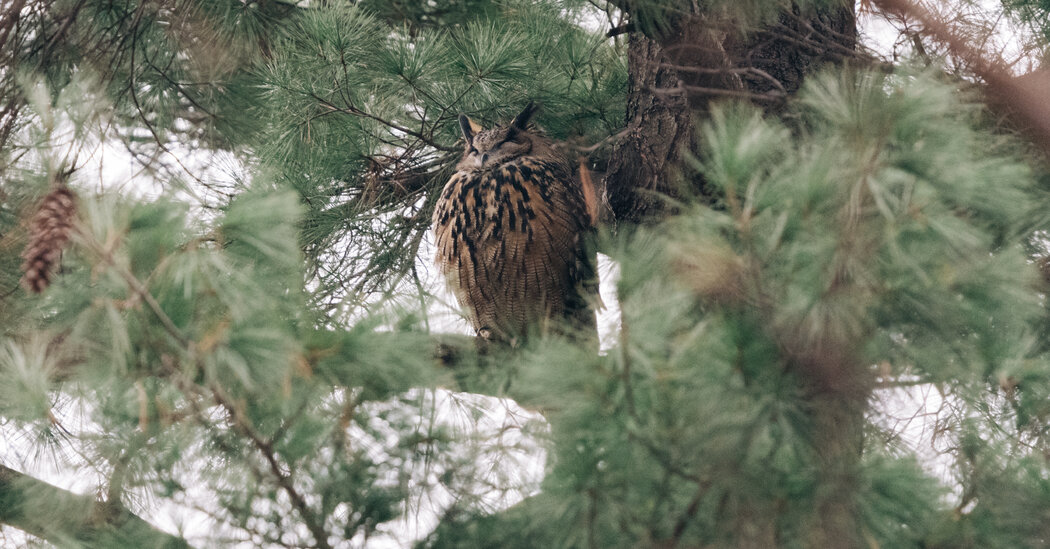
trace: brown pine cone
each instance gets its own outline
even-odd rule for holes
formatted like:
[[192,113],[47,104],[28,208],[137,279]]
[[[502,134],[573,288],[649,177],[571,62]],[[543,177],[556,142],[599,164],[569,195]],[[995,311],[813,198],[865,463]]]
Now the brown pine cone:
[[21,255],[24,261],[22,265],[23,275],[21,282],[28,292],[39,293],[43,291],[49,286],[51,276],[60,259],[62,251],[69,239],[76,210],[75,195],[66,185],[60,184],[44,198],[29,224],[30,241]]

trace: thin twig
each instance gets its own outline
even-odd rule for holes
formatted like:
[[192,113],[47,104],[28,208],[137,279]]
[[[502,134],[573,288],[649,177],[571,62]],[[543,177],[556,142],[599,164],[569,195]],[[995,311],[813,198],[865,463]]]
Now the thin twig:
[[1027,85],[1010,74],[1002,58],[988,59],[954,29],[924,8],[908,0],[873,0],[881,9],[892,14],[914,17],[925,27],[922,32],[945,44],[954,55],[970,64],[972,71],[987,83],[989,92],[1003,103],[1015,109],[1017,114],[1027,125],[1026,129],[1032,141],[1050,156],[1050,109],[1045,98],[1045,90],[1041,90],[1036,86]]
[[165,330],[183,347],[192,353],[194,346],[192,341],[186,337],[163,310],[160,305],[145,286],[128,270],[114,260],[111,253],[107,250],[87,231],[78,225],[74,227],[81,239],[82,243],[125,280],[131,290],[144,301],[161,323]]
[[655,95],[677,95],[690,94],[718,96],[738,97],[763,102],[776,102],[783,101],[786,96],[779,92],[769,92],[761,94],[736,90],[696,86],[681,84],[672,88],[648,88]]
[[436,142],[427,136],[419,132],[367,112],[353,106],[340,107],[321,97],[312,93],[309,96],[318,101],[332,112],[337,112],[370,119],[381,123],[393,129],[415,137],[432,147],[439,150],[448,152],[457,151],[460,149],[443,145]]
[[610,38],[629,33],[634,32],[637,28],[634,23],[629,23],[617,26],[611,29],[606,33],[606,37]]
[[572,146],[572,148],[581,153],[591,153],[611,143],[619,140],[629,134],[634,129],[629,127],[628,127],[615,134],[610,135],[591,145],[587,146]]
[[19,20],[20,16],[25,0],[15,0],[5,11],[0,19],[0,50],[2,50],[7,41],[8,36],[10,32],[16,25]]
[[225,409],[229,415],[234,428],[251,441],[254,447],[262,454],[278,484],[287,494],[313,536],[317,546],[323,549],[331,549],[323,523],[323,519],[317,516],[293,484],[290,472],[286,474],[275,454],[272,441],[266,440],[252,428],[250,423],[219,387],[213,384],[209,387],[216,402]]

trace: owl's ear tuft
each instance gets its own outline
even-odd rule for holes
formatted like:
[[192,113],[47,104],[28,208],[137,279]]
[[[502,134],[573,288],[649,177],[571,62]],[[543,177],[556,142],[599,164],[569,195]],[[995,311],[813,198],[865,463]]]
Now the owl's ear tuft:
[[481,126],[465,115],[461,114],[459,116],[459,121],[464,138],[468,147],[472,145],[475,134],[484,130]]
[[516,116],[513,121],[511,126],[518,129],[524,130],[533,115],[540,107],[534,102],[530,101],[523,110],[523,111]]

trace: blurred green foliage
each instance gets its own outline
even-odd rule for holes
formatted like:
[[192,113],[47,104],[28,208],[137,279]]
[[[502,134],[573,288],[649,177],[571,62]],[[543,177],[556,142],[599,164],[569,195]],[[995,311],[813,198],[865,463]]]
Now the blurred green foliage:
[[[438,365],[424,305],[435,299],[419,280],[433,200],[459,156],[458,113],[488,125],[505,121],[530,100],[543,105],[536,122],[566,150],[593,145],[623,130],[629,71],[624,44],[604,37],[616,8],[603,2],[521,0],[416,2],[30,2],[0,74],[0,93],[16,112],[10,136],[1,142],[0,263],[0,422],[12,435],[0,460],[34,465],[54,454],[80,456],[70,467],[99,477],[98,492],[146,516],[161,503],[203,505],[215,528],[189,533],[200,545],[364,545],[401,528],[414,511],[441,513],[417,543],[431,547],[809,547],[830,476],[821,448],[837,435],[815,412],[824,393],[862,387],[862,424],[841,426],[863,440],[848,495],[863,541],[874,547],[1033,547],[1047,544],[1050,367],[1045,350],[1045,286],[1030,255],[1046,226],[1045,166],[1026,160],[1018,143],[989,129],[982,108],[937,74],[901,68],[893,74],[835,67],[810,78],[779,120],[740,103],[720,102],[700,121],[701,147],[689,153],[689,165],[713,190],[705,200],[683,199],[679,213],[657,225],[602,234],[602,250],[618,264],[619,337],[600,355],[552,337],[507,355],[478,358],[465,350],[454,373]],[[25,219],[53,183],[67,176],[80,197],[77,230],[50,289],[38,297],[18,288]],[[868,400],[899,386],[933,386],[943,402],[935,439],[951,462],[948,476],[934,471]],[[96,188],[79,168],[94,143],[121,142],[162,190],[151,196]],[[244,168],[232,184],[207,180],[182,153],[218,150],[235,154]],[[664,32],[685,3],[637,2],[633,16],[645,32]],[[751,26],[774,20],[778,2],[711,3]],[[511,421],[517,404],[453,391],[468,385],[543,414]],[[546,456],[541,482],[525,473]]]

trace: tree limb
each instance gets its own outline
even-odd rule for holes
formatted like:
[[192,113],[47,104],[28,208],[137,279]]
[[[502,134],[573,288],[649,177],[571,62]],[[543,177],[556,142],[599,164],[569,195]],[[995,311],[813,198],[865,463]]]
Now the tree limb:
[[992,106],[1002,106],[1012,110],[1009,114],[1018,119],[1034,144],[1050,157],[1050,109],[1047,102],[1045,89],[1037,78],[1017,78],[1011,75],[1002,59],[988,57],[948,24],[918,4],[907,0],[875,0],[875,4],[888,13],[910,17],[922,24],[924,28],[921,32],[946,45],[951,53],[969,64],[974,73],[986,82],[989,95],[994,99]]
[[86,547],[118,547],[183,548],[191,547],[184,539],[163,532],[131,512],[118,501],[100,502],[90,496],[77,494],[60,488],[0,464],[0,523],[12,526],[32,535],[57,544],[76,542]]

